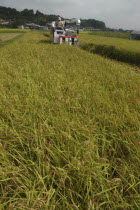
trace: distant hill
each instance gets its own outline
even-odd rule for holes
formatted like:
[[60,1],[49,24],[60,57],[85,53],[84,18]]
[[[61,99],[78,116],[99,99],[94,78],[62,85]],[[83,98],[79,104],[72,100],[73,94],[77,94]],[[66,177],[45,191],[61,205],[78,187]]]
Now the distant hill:
[[[11,22],[12,24],[14,21],[14,26],[19,25],[31,22],[33,22],[40,25],[46,25],[46,24],[56,20],[58,16],[59,15],[48,15],[44,14],[41,12],[37,10],[35,13],[33,9],[25,9],[22,11],[18,11],[14,8],[9,8],[0,6],[0,19],[3,19]],[[103,29],[106,28],[105,24],[104,22],[93,19],[87,19],[89,20],[83,19],[81,25],[83,27],[90,27],[99,28]]]

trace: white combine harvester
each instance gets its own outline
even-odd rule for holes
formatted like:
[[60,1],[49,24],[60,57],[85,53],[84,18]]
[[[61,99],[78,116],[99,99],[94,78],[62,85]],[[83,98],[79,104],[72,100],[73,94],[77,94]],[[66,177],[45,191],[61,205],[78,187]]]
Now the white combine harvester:
[[64,27],[60,28],[57,28],[56,26],[56,22],[52,22],[52,28],[51,35],[52,43],[56,44],[60,44],[65,43],[69,45],[74,45],[78,46],[78,38],[77,34],[79,33],[79,27],[81,22],[80,19],[74,19],[70,20],[65,20],[60,22],[63,22],[63,25],[70,24],[75,24],[75,25],[74,29],[69,29]]

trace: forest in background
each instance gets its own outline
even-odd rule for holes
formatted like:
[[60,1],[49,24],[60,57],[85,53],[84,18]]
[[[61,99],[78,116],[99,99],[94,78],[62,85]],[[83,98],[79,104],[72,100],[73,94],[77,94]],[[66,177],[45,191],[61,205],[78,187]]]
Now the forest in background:
[[[21,11],[18,11],[14,8],[9,8],[1,6],[0,7],[0,19],[3,19],[10,22],[10,26],[14,28],[15,28],[19,25],[32,22],[41,25],[46,25],[51,22],[56,20],[57,19],[59,15],[50,14],[52,15],[50,15],[44,14],[38,10],[36,12],[32,9],[25,9]],[[105,29],[106,27],[105,23],[102,21],[97,20],[93,19],[84,19],[83,21],[82,19],[81,27],[92,27],[100,29]]]

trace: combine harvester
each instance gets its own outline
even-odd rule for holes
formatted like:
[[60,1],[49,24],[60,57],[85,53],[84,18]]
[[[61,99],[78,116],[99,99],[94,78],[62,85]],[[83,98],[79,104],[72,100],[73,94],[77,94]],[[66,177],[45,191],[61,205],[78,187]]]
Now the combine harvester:
[[[79,30],[80,24],[81,23],[80,19],[74,19],[61,21],[61,19],[59,16],[58,21],[54,22],[52,22],[51,38],[52,42],[52,43],[56,44],[60,44],[65,43],[69,45],[73,45],[78,46],[79,44],[78,38],[77,34],[79,34]],[[75,28],[74,26],[73,29],[67,28],[65,28],[66,23],[67,24],[75,24]],[[61,27],[59,27],[60,24]],[[58,22],[58,25],[57,24]]]

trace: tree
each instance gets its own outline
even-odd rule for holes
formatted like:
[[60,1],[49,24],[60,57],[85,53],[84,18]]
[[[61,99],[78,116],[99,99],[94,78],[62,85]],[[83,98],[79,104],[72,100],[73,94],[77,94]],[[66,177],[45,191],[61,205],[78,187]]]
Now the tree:
[[[44,14],[38,10],[34,13],[34,10],[32,9],[24,9],[24,10],[20,12],[13,8],[8,8],[0,6],[0,18],[4,19],[13,23],[14,21],[13,27],[16,27],[16,25],[24,25],[22,24],[33,22],[40,25],[46,25],[46,24],[56,20],[58,19],[58,15],[48,15]],[[92,27],[101,29],[105,29],[106,27],[104,22],[103,21],[99,21],[94,19],[87,19],[89,20],[83,19],[81,25],[81,27]]]
[[28,10],[29,9],[23,9],[25,10],[21,11],[21,15],[23,16],[32,17],[34,16],[34,11],[32,9]]

